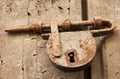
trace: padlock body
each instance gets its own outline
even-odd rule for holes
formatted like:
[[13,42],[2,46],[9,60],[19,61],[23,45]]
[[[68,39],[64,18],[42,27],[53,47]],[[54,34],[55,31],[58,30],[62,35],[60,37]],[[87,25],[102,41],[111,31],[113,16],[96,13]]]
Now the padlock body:
[[50,35],[48,42],[47,43],[47,52],[48,56],[53,63],[57,66],[59,66],[59,69],[61,66],[61,70],[63,67],[63,69],[67,68],[65,69],[73,69],[78,68],[82,69],[83,68],[91,62],[95,56],[96,52],[96,42],[91,32],[89,31],[79,31],[75,32],[65,32],[59,33],[60,39],[61,48],[62,50],[61,49],[62,56],[60,57],[56,57],[53,55],[54,51],[51,37]]

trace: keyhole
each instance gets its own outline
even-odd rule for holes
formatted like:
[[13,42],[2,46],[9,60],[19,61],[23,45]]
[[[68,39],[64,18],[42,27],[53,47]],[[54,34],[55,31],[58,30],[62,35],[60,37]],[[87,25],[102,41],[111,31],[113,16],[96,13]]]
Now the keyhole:
[[74,63],[75,62],[74,57],[74,52],[70,52],[68,55],[70,58],[69,62],[70,60],[70,63]]

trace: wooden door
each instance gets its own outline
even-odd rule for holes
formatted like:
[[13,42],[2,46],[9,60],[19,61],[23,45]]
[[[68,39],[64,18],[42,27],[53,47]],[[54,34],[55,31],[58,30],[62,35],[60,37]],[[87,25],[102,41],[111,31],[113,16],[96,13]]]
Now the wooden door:
[[[0,79],[120,79],[120,64],[119,57],[120,59],[119,48],[120,48],[119,44],[120,34],[119,30],[120,20],[120,0],[0,0]],[[98,46],[98,50],[95,58],[92,63],[90,67],[83,71],[73,72],[64,72],[58,69],[52,64],[47,56],[45,48],[46,40],[42,39],[40,34],[35,34],[31,33],[27,34],[19,33],[21,34],[8,34],[4,32],[5,29],[17,26],[23,26],[30,25],[35,23],[44,22],[48,23],[52,21],[62,21],[68,19],[73,20],[71,21],[84,20],[91,20],[96,16],[100,16],[106,19],[113,20],[114,25],[117,26],[117,27],[113,35],[114,36],[106,37],[107,38],[102,37],[96,38],[96,39]]]

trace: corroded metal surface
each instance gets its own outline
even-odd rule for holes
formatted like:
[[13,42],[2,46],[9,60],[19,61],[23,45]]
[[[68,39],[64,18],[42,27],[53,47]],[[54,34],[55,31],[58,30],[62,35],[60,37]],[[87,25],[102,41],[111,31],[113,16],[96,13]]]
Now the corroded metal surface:
[[52,39],[53,51],[54,51],[53,54],[54,56],[59,57],[62,55],[61,51],[61,47],[59,35],[57,23],[56,22],[52,22],[51,25],[51,35]]
[[[94,20],[92,21],[75,21],[65,20],[65,21],[61,23],[57,22],[58,26],[58,30],[61,32],[68,31],[74,31],[72,30],[76,29],[81,31],[81,28],[90,27],[88,26],[93,26],[92,30],[91,31],[94,35],[99,33],[99,35],[102,35],[102,33],[110,34],[108,33],[114,30],[114,27],[110,21],[102,19],[103,18],[94,18]],[[50,32],[51,24],[49,23],[41,23],[39,24],[34,24],[30,26],[27,26],[23,27],[25,26],[21,27],[13,28],[12,30],[12,28],[4,30],[7,32],[11,32],[9,33],[14,32],[31,32],[46,33],[50,33],[51,31]]]
[[96,51],[96,44],[95,40],[92,35],[90,31],[81,31],[77,32],[68,32],[60,33],[61,44],[62,48],[62,56],[58,58],[53,55],[54,52],[53,49],[52,41],[51,36],[49,39],[47,43],[47,53],[51,61],[55,64],[62,67],[69,68],[76,68],[81,67],[86,65],[94,58]]

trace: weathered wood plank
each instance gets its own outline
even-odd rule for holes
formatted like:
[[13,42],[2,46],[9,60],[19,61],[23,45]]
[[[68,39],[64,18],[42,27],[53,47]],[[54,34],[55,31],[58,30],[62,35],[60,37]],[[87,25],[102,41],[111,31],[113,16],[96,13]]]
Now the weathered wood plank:
[[23,67],[24,75],[24,79],[36,79],[36,75],[37,73],[36,70],[37,72],[37,68],[36,65],[37,67],[36,58],[36,53],[37,55],[36,50],[36,39],[35,38],[31,38],[27,37],[27,39],[25,36],[23,43],[23,50],[24,50],[22,55],[23,57],[22,56],[23,60],[22,58],[23,62]]
[[113,20],[114,20],[114,4],[113,0],[108,0],[110,1],[104,0],[100,0],[102,1],[96,0],[92,0],[90,1],[88,0],[88,13],[89,19],[93,19],[94,16],[99,16],[106,19]]
[[70,8],[70,13],[69,17],[71,21],[80,21],[81,20],[82,22],[82,16],[81,9],[82,11],[81,4],[81,0],[70,0],[70,6],[69,10]]
[[119,72],[120,68],[120,65],[116,63],[120,63],[118,60],[120,58],[119,53],[120,49],[119,51],[119,45],[118,41],[120,38],[119,39],[120,30],[119,32],[120,23],[119,25],[120,20],[119,15],[120,17],[120,9],[119,11],[120,7],[120,1],[118,0],[113,0],[114,2],[114,10],[113,8],[114,14],[114,25],[118,26],[117,27],[116,29],[117,29],[112,36],[109,37],[104,40],[103,45],[103,51],[102,49],[103,53],[104,57],[103,57],[105,61],[104,64],[106,68],[107,72],[107,74],[105,76],[106,79],[119,79],[120,77],[120,70]]
[[115,20],[120,20],[120,0],[114,0],[114,13],[115,17],[114,15],[115,19],[114,17]]
[[[107,37],[104,41],[106,42],[103,42],[99,47],[98,45],[99,49],[97,52],[96,58],[94,60],[92,67],[92,75],[93,79],[104,79],[102,78],[107,79],[119,79],[120,77],[118,76],[119,74],[119,66],[118,64],[114,64],[114,62],[117,63],[115,62],[119,63],[116,61],[119,57],[118,55],[117,57],[115,56],[119,54],[116,52],[119,52],[119,50],[117,50],[118,46],[114,46],[118,44],[117,41],[119,38],[114,38],[115,37],[117,37],[116,34],[119,37],[119,33],[120,32],[115,32],[115,34],[111,37],[110,36],[107,40]],[[88,4],[89,10],[88,8],[89,19],[90,19],[94,16],[100,16],[107,19],[115,21],[113,20],[118,20],[113,23],[118,26],[119,24],[119,14],[120,16],[119,8],[118,6],[120,5],[119,2],[119,0],[94,0],[90,1],[88,0]],[[109,56],[110,54],[111,51],[114,54],[111,56]],[[100,40],[104,38],[99,38],[99,41],[102,41]],[[114,48],[116,48],[115,50],[111,50]],[[109,39],[109,38],[113,38],[115,39]],[[114,73],[117,72],[117,75]],[[103,46],[102,48],[100,47]],[[97,70],[97,74],[96,72]],[[115,60],[112,60],[113,59]]]
[[107,69],[107,73],[108,73],[106,77],[106,79],[119,79],[120,77],[120,66],[119,62],[120,64],[119,57],[120,59],[119,49],[120,47],[118,42],[120,39],[119,34],[120,36],[120,31],[118,30],[119,31],[115,31],[114,35],[107,38],[106,39],[104,42],[103,47],[103,53],[106,53],[104,54],[105,56],[104,60],[105,59],[106,60],[105,64]]
[[[100,44],[98,46],[97,53],[91,67],[91,71],[92,79],[103,79],[103,75],[102,73],[103,71],[102,67],[102,63],[101,59],[102,60],[101,53],[100,49],[101,51],[100,45],[101,41],[100,43],[101,39],[102,38],[97,38],[96,42],[97,40],[97,44]],[[88,0],[88,17],[89,19],[93,19],[93,17],[97,16],[101,16],[102,18],[103,14],[101,14],[103,10],[100,8],[105,6],[100,4],[101,1],[97,0],[92,0],[90,1]]]
[[0,79],[23,79],[22,62],[22,54],[23,50],[22,47],[23,39],[23,35],[15,35],[15,34],[13,35],[5,33],[4,30],[5,29],[9,27],[11,27],[23,25],[27,25],[28,21],[28,18],[26,13],[27,9],[27,5],[26,4],[28,3],[27,0],[15,1],[17,0],[0,0],[0,51],[1,57],[0,74]]

